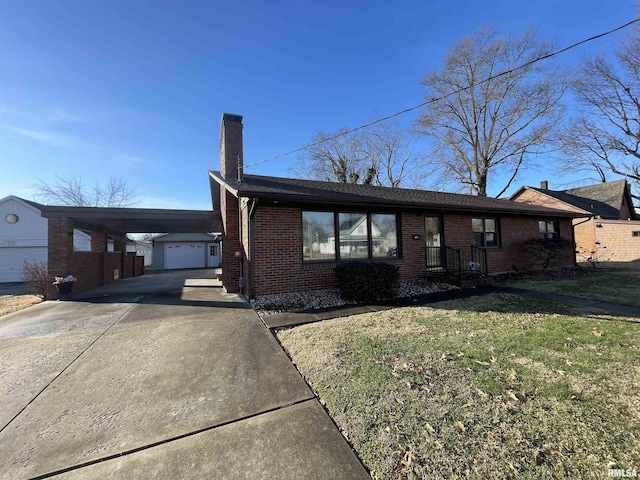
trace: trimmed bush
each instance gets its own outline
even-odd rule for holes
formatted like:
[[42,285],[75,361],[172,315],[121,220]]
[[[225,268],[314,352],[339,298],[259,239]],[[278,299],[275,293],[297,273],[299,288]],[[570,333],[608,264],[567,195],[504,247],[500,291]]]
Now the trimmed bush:
[[350,302],[364,303],[388,300],[397,298],[400,280],[399,267],[381,262],[366,263],[362,262],[350,262],[338,265],[335,269],[335,273],[340,293],[343,299]]

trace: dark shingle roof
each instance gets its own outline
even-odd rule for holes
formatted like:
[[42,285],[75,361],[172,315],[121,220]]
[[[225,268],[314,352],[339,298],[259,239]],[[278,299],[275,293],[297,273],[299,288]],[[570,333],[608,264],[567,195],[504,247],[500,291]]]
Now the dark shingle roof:
[[363,206],[386,206],[466,212],[490,212],[512,214],[574,217],[575,213],[506,200],[487,197],[422,190],[383,187],[377,186],[308,180],[252,175],[244,175],[242,183],[224,180],[219,172],[210,172],[211,177],[221,184],[226,184],[237,196],[252,197],[252,196],[284,201],[294,201],[307,203],[344,204]]
[[611,182],[605,182],[593,185],[561,191],[548,190],[532,187],[533,189],[571,205],[606,219],[618,219],[620,214],[620,210],[626,187],[625,179]]

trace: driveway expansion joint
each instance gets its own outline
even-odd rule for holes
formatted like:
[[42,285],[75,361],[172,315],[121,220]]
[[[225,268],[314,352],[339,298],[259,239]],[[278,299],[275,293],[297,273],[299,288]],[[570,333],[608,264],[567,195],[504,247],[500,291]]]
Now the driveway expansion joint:
[[9,421],[0,428],[0,434],[8,427],[35,401],[58,379],[84,354],[90,349],[127,315],[133,310],[137,304],[137,302],[130,307],[92,341],[74,358],[58,373],[37,392]]
[[289,404],[274,407],[241,417],[218,423],[189,432],[134,448],[89,461],[66,467],[65,468],[32,477],[28,480],[42,480],[50,478],[66,473],[84,468],[107,461],[123,457],[154,448],[163,445],[174,442],[226,426],[241,422],[274,412],[309,402],[317,401],[316,396],[312,396]]

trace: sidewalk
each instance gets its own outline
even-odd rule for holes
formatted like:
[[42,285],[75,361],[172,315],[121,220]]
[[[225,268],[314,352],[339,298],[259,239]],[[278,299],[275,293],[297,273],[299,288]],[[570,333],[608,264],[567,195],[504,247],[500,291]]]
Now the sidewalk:
[[612,303],[551,293],[515,287],[502,286],[494,287],[496,291],[540,299],[561,304],[585,308],[601,310],[609,314],[640,318],[640,308]]
[[565,305],[601,310],[606,313],[631,317],[640,318],[640,308],[563,295],[508,286],[497,286],[493,286],[440,292],[398,299],[393,302],[379,304],[357,305],[348,305],[302,312],[287,312],[261,316],[262,320],[269,329],[283,328],[335,318],[386,310],[399,307],[427,305],[433,303],[500,292],[534,298]]

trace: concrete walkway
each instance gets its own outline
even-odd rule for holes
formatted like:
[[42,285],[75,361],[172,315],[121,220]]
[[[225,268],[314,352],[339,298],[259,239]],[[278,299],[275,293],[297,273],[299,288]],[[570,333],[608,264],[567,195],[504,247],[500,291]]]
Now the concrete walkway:
[[275,340],[246,302],[235,295],[224,295],[212,269],[153,274],[125,280],[86,293],[70,302],[46,302],[0,319],[0,479],[52,478],[77,479],[117,478],[196,479],[206,478],[229,479],[369,479],[365,469]]
[[597,310],[608,314],[636,318],[640,318],[640,308],[563,295],[508,286],[490,286],[459,290],[453,290],[422,295],[417,297],[399,299],[394,302],[385,304],[351,305],[301,312],[286,312],[263,316],[263,321],[269,329],[285,328],[335,318],[390,309],[399,307],[425,305],[450,300],[464,298],[498,292],[507,293],[538,299],[561,304]]

